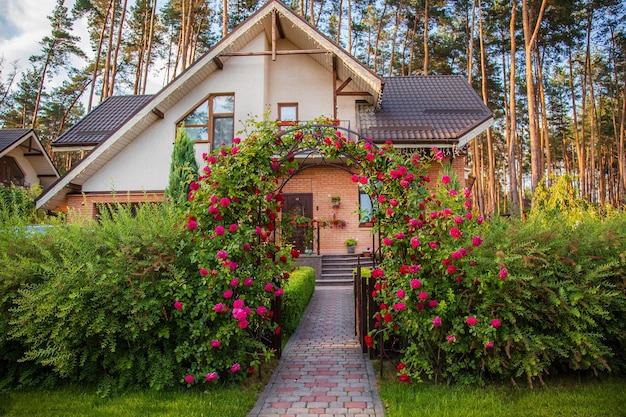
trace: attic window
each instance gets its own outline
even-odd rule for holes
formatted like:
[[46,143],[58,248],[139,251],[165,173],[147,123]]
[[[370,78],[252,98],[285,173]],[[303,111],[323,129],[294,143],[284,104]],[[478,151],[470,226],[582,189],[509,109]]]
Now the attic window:
[[0,184],[7,187],[12,185],[25,186],[25,178],[23,173],[17,164],[14,158],[7,156],[0,158]]
[[184,118],[179,124],[179,126],[184,123],[186,131],[190,138],[199,143],[212,143],[211,149],[217,148],[223,145],[231,145],[234,134],[234,94],[217,94],[212,95]]

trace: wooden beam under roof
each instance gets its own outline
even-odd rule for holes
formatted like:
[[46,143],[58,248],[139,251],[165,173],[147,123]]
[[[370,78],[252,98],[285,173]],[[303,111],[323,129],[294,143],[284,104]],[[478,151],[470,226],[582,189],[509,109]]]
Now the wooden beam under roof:
[[226,52],[220,53],[220,56],[236,57],[239,56],[268,56],[273,55],[274,52],[277,55],[288,55],[311,54],[321,54],[330,53],[329,51],[321,49],[307,49],[305,50],[286,50],[264,51],[240,52]]

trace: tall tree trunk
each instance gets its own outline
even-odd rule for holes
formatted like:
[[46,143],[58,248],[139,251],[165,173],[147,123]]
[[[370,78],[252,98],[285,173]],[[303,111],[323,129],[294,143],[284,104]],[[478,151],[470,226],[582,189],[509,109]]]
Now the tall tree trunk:
[[399,4],[395,14],[395,22],[394,29],[392,37],[392,41],[390,54],[389,65],[388,75],[390,78],[393,74],[393,70],[395,57],[396,39],[398,31],[400,20],[401,6]]
[[470,25],[467,31],[468,33],[467,40],[468,38],[467,55],[467,61],[468,81],[471,86],[473,79],[473,54],[474,44],[475,22],[475,6],[476,0],[472,1],[471,15],[471,19],[468,19]]
[[111,95],[108,89],[109,85],[109,81],[111,73],[111,65],[113,49],[113,43],[115,30],[115,26],[117,10],[117,6],[118,0],[112,0],[113,4],[111,16],[111,23],[107,43],[106,59],[103,71],[104,73],[102,85],[101,102],[105,99]]
[[337,33],[336,41],[337,45],[341,45],[341,32],[343,13],[343,0],[339,0],[338,9]]
[[593,13],[593,2],[590,0],[588,3],[587,26],[587,41],[585,59],[585,63],[587,78],[589,89],[589,101],[590,107],[588,113],[589,117],[590,137],[590,144],[589,148],[590,156],[590,166],[588,167],[590,172],[588,185],[591,193],[591,201],[596,203],[597,199],[594,194],[595,190],[596,156],[596,152],[595,148],[597,136],[596,115],[593,73],[593,66],[591,60],[591,37]]
[[36,124],[39,106],[48,69],[50,63],[51,55],[52,51],[48,51],[45,62],[43,66],[37,93],[34,105],[33,114],[31,121],[31,128],[34,129],[36,128]]
[[141,94],[145,94],[146,90],[148,76],[150,67],[152,52],[154,33],[156,22],[156,18],[157,0],[153,0],[151,11],[150,24],[149,29],[147,51],[145,55],[145,60],[143,78]]
[[584,133],[581,137],[579,133],[576,99],[576,93],[574,83],[573,63],[571,46],[568,46],[568,57],[569,79],[569,84],[571,100],[575,146],[578,164],[579,190],[581,195],[585,195],[586,186],[585,175],[585,160],[584,137]]
[[423,75],[428,75],[429,57],[428,42],[429,12],[428,14],[429,9],[428,0],[424,0],[424,25],[423,30],[424,28],[423,38],[424,54],[423,71]]
[[414,18],[413,23],[413,27],[411,33],[410,49],[409,60],[409,66],[407,75],[413,75],[413,64],[415,49],[415,36],[417,29],[418,17],[417,8],[419,0],[416,0]]
[[228,0],[223,0],[222,9],[222,38],[226,37],[228,33]]
[[351,4],[351,0],[347,0],[347,51],[352,54],[352,17]]
[[542,156],[542,152],[537,121],[537,108],[533,72],[532,55],[533,51],[540,27],[547,1],[548,0],[542,0],[541,7],[534,24],[534,30],[531,29],[531,20],[530,11],[528,7],[528,0],[522,0],[523,27],[525,44],[525,69],[527,94],[528,116],[531,158],[531,186],[533,194],[543,177]]
[[387,2],[385,2],[380,19],[379,19],[374,49],[374,72],[378,73],[378,65],[379,47],[381,34],[385,23],[386,14],[387,6]]
[[[487,143],[487,153],[488,167],[487,178],[488,192],[487,205],[486,209],[489,214],[493,214],[495,211],[496,187],[495,180],[495,165],[493,144],[491,127],[486,131]],[[479,33],[481,64],[481,78],[483,101],[486,106],[489,104],[487,87],[486,52],[484,46],[484,38],[482,22],[482,6],[480,0],[478,9],[479,17]]]
[[304,17],[305,13],[305,2],[304,0],[300,0],[299,3],[299,13],[301,17]]
[[95,90],[96,81],[99,69],[101,55],[104,42],[105,35],[108,24],[109,18],[113,4],[114,0],[110,0],[102,25],[99,38],[92,78],[89,97],[87,112],[89,113],[91,111],[93,104],[93,98]]
[[127,4],[127,0],[123,0],[123,5],[122,14],[120,20],[114,53],[113,57],[112,70],[110,80],[110,85],[109,89],[110,95],[114,95],[115,82],[117,73],[118,63],[119,50],[120,48],[126,14]]
[[509,122],[510,135],[508,143],[509,180],[511,203],[511,211],[513,215],[521,213],[517,182],[516,162],[517,162],[516,152],[517,142],[516,101],[515,85],[516,79],[516,64],[515,60],[516,52],[515,24],[517,8],[517,0],[512,0],[511,5],[510,32],[510,59],[509,98],[509,109],[510,113]]
[[309,4],[310,8],[309,12],[310,16],[310,24],[313,26],[315,26],[315,21],[314,4],[314,0],[309,0]]
[[536,48],[535,51],[536,58],[537,80],[540,109],[539,113],[540,117],[541,130],[540,134],[541,138],[542,146],[545,150],[545,163],[548,185],[552,182],[550,181],[552,161],[551,154],[551,148],[550,144],[547,112],[545,96],[545,91],[543,75],[543,60],[540,55],[538,48]]

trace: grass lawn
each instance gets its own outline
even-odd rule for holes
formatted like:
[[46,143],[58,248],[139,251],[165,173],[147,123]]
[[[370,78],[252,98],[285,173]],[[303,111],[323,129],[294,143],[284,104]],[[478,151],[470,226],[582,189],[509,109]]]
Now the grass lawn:
[[76,387],[69,387],[50,390],[19,390],[8,393],[0,393],[0,417],[59,417],[63,416],[82,417],[118,416],[123,417],[143,416],[164,417],[172,416],[205,417],[217,416],[244,417],[254,405],[260,391],[264,386],[260,383],[256,383],[248,387],[220,387],[204,392],[180,389],[168,392],[145,391],[141,392],[133,392],[102,398],[97,395],[94,389],[87,389]]
[[498,386],[476,387],[415,384],[408,386],[403,383],[386,379],[380,383],[382,400],[385,407],[386,417],[420,417],[424,416],[451,417],[626,417],[626,378],[605,378],[601,381],[595,380],[576,381],[568,380],[549,381],[546,387],[531,389],[526,387]]

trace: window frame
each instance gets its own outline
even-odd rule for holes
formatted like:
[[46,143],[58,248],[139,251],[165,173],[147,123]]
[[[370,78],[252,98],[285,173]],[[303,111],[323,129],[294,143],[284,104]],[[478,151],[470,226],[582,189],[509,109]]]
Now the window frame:
[[[26,182],[26,177],[24,173],[17,163],[15,158],[7,155],[0,158],[0,184],[7,186],[15,185],[20,186],[25,186]],[[8,181],[6,181],[4,177],[5,171],[8,172]],[[16,172],[20,174],[16,177]]]
[[[374,202],[369,195],[363,189],[360,184],[358,188],[359,220],[359,227],[370,227],[373,225],[373,221],[372,217],[374,209]],[[369,208],[369,212],[366,218],[364,210],[362,206],[362,197],[364,196],[369,199],[370,203]]]
[[[206,143],[210,144],[211,150],[220,147],[215,144],[214,130],[215,124],[214,120],[218,118],[225,119],[231,119],[233,128],[233,138],[234,136],[235,104],[235,92],[231,92],[227,93],[217,93],[211,94],[204,99],[176,123],[176,127],[177,129],[183,126],[186,128],[207,128],[207,139],[199,140],[194,140],[195,143]],[[215,97],[223,97],[228,96],[233,97],[233,111],[229,112],[213,113],[213,102]],[[188,124],[184,122],[189,116],[202,107],[202,106],[206,106],[207,119],[205,124]]]
[[[278,108],[278,120],[280,126],[296,126],[299,122],[299,106],[297,102],[285,102],[277,104]],[[295,120],[283,120],[283,108],[295,108]]]

